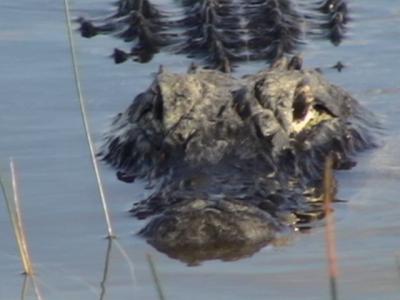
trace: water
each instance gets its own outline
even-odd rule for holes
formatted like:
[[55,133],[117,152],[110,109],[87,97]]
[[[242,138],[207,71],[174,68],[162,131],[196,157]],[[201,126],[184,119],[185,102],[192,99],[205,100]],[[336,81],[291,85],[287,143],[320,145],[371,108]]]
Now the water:
[[[31,1],[2,0],[0,7],[0,91],[0,167],[3,175],[8,175],[8,157],[14,157],[19,173],[25,222],[40,289],[44,299],[101,299],[101,286],[107,249],[106,228],[91,167],[72,76],[62,2],[45,0]],[[303,48],[305,64],[310,67],[321,67],[330,80],[348,90],[379,117],[385,128],[381,148],[358,155],[358,166],[352,170],[338,173],[340,188],[339,197],[350,202],[336,206],[338,250],[340,273],[339,282],[339,299],[400,299],[400,275],[395,256],[400,254],[400,203],[399,199],[400,161],[397,148],[400,143],[400,70],[400,25],[400,6],[394,1],[351,0],[352,18],[348,37],[340,47],[334,47],[326,41],[313,42]],[[133,263],[132,270],[116,244],[111,249],[104,299],[158,299],[144,253],[151,253],[158,269],[167,299],[324,299],[329,299],[329,288],[326,268],[323,227],[313,229],[309,233],[296,235],[287,245],[265,248],[253,256],[236,262],[209,261],[198,267],[189,267],[154,250],[133,234],[144,224],[128,216],[127,211],[135,200],[145,197],[148,192],[139,184],[128,185],[117,181],[112,171],[102,166],[106,189],[119,242]],[[87,40],[76,35],[83,90],[87,100],[94,140],[98,140],[110,117],[125,108],[137,93],[143,91],[152,80],[151,73],[156,71],[160,62],[173,71],[185,71],[190,61],[184,57],[161,54],[147,65],[131,63],[115,66],[107,57],[119,43],[108,36]],[[0,300],[19,299],[23,282],[19,258],[3,200],[0,200]],[[76,0],[71,2],[74,16],[111,10],[108,1]],[[239,69],[240,73],[254,72],[262,67],[263,63],[248,63]],[[348,66],[341,73],[329,68],[339,60]],[[33,290],[28,288],[26,300],[34,298]]]

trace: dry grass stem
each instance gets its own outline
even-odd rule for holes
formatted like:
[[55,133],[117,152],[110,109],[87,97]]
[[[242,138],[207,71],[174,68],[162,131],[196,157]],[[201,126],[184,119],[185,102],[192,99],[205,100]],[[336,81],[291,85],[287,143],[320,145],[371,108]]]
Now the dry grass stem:
[[14,215],[16,228],[15,231],[19,233],[15,235],[19,241],[18,244],[20,248],[21,255],[24,266],[25,273],[28,275],[33,275],[33,270],[32,263],[28,247],[24,224],[23,224],[21,207],[20,202],[19,191],[15,166],[14,161],[10,158],[10,166],[12,182],[13,197],[14,203],[13,208],[14,212],[10,213]]
[[12,201],[8,195],[4,180],[0,177],[0,184],[1,188],[6,204],[11,223],[16,239],[17,244],[21,259],[25,275],[26,273],[27,275],[29,268],[29,264],[27,260],[27,258],[23,250],[22,239],[19,229],[16,215],[13,202]]
[[15,235],[23,266],[25,275],[21,292],[21,299],[25,299],[29,280],[31,280],[37,300],[42,300],[43,298],[41,294],[35,277],[31,258],[27,241],[25,227],[23,223],[22,210],[21,211],[20,197],[18,184],[16,168],[13,159],[10,159],[11,180],[13,197],[9,197],[3,180],[0,176],[0,184],[2,192],[4,196],[7,208],[10,218],[13,230]]
[[326,218],[326,245],[328,265],[329,270],[330,286],[330,292],[332,300],[337,300],[337,283],[338,271],[336,249],[336,233],[335,228],[334,217],[332,213],[332,202],[334,186],[333,167],[333,160],[331,155],[329,155],[326,160],[324,170],[324,179],[323,183],[324,187],[324,206]]
[[23,267],[24,271],[24,274],[31,275],[33,274],[33,270],[27,244],[26,237],[22,220],[22,216],[20,207],[18,187],[17,183],[16,174],[14,163],[12,159],[10,159],[10,165],[12,181],[12,185],[13,197],[9,197],[5,184],[4,180],[0,177],[0,184],[1,188],[6,204],[11,223],[15,236]]

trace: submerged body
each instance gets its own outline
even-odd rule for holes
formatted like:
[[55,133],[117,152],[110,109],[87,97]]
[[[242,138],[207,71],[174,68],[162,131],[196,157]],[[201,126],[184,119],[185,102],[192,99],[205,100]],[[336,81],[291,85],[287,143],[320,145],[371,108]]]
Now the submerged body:
[[352,156],[355,152],[374,146],[371,130],[376,124],[371,114],[364,109],[348,93],[326,81],[320,73],[314,70],[303,70],[299,59],[295,57],[289,62],[285,59],[278,60],[270,69],[239,79],[217,71],[191,68],[190,73],[181,75],[161,71],[148,90],[138,95],[130,107],[115,118],[107,134],[100,154],[102,158],[118,170],[120,178],[160,179],[160,187],[148,198],[136,204],[131,212],[139,218],[153,217],[140,233],[157,249],[190,262],[213,258],[233,259],[252,252],[274,240],[276,234],[287,228],[291,228],[323,216],[321,197],[322,173],[325,159],[330,153],[334,157],[335,167],[345,169],[353,166]]

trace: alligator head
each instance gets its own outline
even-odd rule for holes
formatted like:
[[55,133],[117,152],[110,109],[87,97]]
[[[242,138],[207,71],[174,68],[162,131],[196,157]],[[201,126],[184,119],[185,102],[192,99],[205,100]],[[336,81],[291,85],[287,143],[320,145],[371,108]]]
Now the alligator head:
[[371,130],[376,125],[371,114],[361,107],[347,92],[329,83],[317,70],[302,70],[301,61],[297,56],[289,61],[282,59],[276,62],[272,67],[257,74],[239,79],[218,71],[191,68],[188,74],[177,74],[161,71],[147,90],[138,95],[126,111],[116,116],[105,138],[100,154],[105,161],[118,170],[118,178],[129,181],[139,178],[149,180],[160,179],[159,187],[149,198],[135,204],[131,212],[138,218],[152,217],[150,222],[139,232],[157,249],[192,263],[209,258],[234,259],[244,255],[248,255],[274,240],[279,232],[323,217],[321,184],[324,162],[328,155],[333,155],[335,168],[345,169],[354,166],[353,153],[374,146]]

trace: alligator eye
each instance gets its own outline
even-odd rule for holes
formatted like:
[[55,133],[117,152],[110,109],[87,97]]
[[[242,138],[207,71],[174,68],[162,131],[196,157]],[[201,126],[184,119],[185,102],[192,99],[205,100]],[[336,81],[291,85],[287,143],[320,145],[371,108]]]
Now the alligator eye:
[[310,104],[307,100],[307,95],[304,93],[299,93],[295,98],[292,105],[293,119],[294,121],[299,120],[303,120],[306,116],[309,109]]
[[311,93],[311,89],[309,85],[307,83],[301,82],[300,82],[296,88],[295,90],[294,97],[292,105],[293,119],[295,121],[299,121],[303,120],[306,116],[309,110],[311,102],[313,101],[313,97]]
[[306,82],[302,81],[297,86],[295,90],[294,97],[292,105],[292,123],[293,121],[292,127],[294,132],[299,132],[308,126],[310,121],[314,119],[315,111],[312,104],[314,100],[311,90],[310,86]]
[[337,117],[320,99],[315,97],[312,93],[309,85],[302,82],[297,86],[295,91],[294,98],[292,106],[292,129],[294,133],[298,133],[305,129],[309,129],[323,122]]

